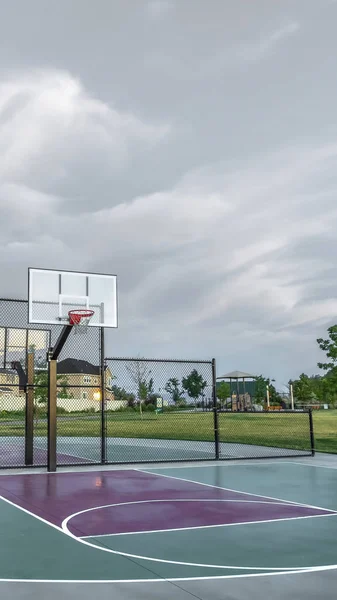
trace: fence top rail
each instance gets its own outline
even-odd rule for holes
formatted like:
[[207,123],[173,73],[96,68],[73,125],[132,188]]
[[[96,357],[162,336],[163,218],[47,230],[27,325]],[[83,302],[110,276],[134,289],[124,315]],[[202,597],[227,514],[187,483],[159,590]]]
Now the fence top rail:
[[28,304],[28,300],[23,299],[11,298],[5,298],[1,297],[0,300],[0,301],[15,302],[24,303]]
[[133,362],[131,361],[138,362],[145,362],[166,363],[170,363],[193,364],[205,364],[212,365],[212,360],[208,360],[186,359],[187,360],[181,359],[171,359],[157,358],[125,357],[107,357],[104,361],[118,361]]

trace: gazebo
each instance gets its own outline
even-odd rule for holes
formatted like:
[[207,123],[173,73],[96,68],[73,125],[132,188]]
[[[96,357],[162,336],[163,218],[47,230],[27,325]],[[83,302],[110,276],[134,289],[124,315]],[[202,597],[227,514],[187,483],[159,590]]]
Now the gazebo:
[[243,396],[244,400],[243,405],[244,403],[243,409],[246,409],[245,402],[245,393],[246,395],[245,386],[245,380],[255,380],[256,376],[245,372],[239,371],[233,371],[227,374],[217,377],[217,381],[229,380],[230,384],[231,402],[231,409],[233,409],[232,392],[232,381],[236,382],[237,410],[241,410],[240,401],[240,396],[239,383],[241,379],[243,383]]

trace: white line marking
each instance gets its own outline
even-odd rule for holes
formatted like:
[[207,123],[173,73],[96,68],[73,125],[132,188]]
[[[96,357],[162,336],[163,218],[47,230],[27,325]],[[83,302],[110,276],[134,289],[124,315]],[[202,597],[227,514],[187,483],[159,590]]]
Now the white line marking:
[[337,515],[337,513],[335,514],[312,515],[299,517],[277,518],[268,520],[246,521],[231,523],[211,525],[195,526],[158,530],[140,531],[96,535],[84,536],[80,536],[80,539],[94,539],[108,537],[124,536],[131,535],[150,534],[174,532],[180,531],[217,528],[228,527],[252,525],[257,524],[274,523],[286,521],[300,520],[316,518],[331,517]]
[[232,492],[253,497],[263,498],[277,501],[282,502],[293,505],[298,506],[335,513],[336,511],[322,507],[297,502],[283,499],[277,497],[273,497],[267,496],[263,494],[259,494],[251,493],[235,489],[218,486],[206,483],[174,476],[140,469],[134,469],[134,470],[148,474],[156,476],[163,477],[200,485]]
[[[62,523],[62,528],[67,535],[79,542],[104,552],[120,555],[130,558],[134,558],[147,561],[178,565],[183,566],[201,567],[205,568],[222,569],[248,570],[259,571],[283,571],[285,567],[247,567],[231,565],[217,565],[200,563],[196,563],[177,561],[149,557],[113,550],[109,548],[103,547],[88,541],[82,537],[81,538],[76,536],[69,530],[68,525],[72,519],[78,516],[92,511],[120,505],[121,504],[114,504],[112,505],[106,505],[83,510],[68,516]],[[122,503],[122,505],[142,504],[149,501],[134,501],[136,502]],[[289,571],[299,568],[297,567],[288,567]],[[151,502],[165,502],[165,500],[155,500]],[[280,502],[281,506],[286,504],[284,502]],[[328,516],[335,516],[336,512],[331,515],[325,515]],[[302,567],[304,570],[311,567]],[[293,504],[288,504],[288,506],[293,506]],[[180,500],[183,501],[191,501],[189,500]]]
[[142,583],[157,583],[178,582],[219,580],[236,579],[242,579],[262,577],[270,577],[274,576],[304,574],[315,572],[321,572],[335,570],[337,569],[337,564],[327,566],[304,568],[291,571],[272,572],[270,573],[256,573],[233,575],[209,576],[170,578],[145,579],[97,580],[73,580],[41,579],[0,579],[0,582],[11,583],[42,583],[65,584],[108,584],[133,583],[137,584]]
[[[279,570],[272,572],[254,573],[234,575],[208,576],[173,578],[110,580],[73,580],[43,579],[13,579],[1,578],[0,582],[11,583],[21,582],[26,583],[83,583],[87,584],[108,583],[165,583],[171,581],[195,581],[225,579],[250,578],[255,577],[267,577],[281,575],[290,575],[337,570],[337,564],[329,565],[316,566]],[[0,499],[36,519],[64,534],[64,530],[40,517],[26,509],[5,498],[0,495]],[[123,466],[122,468],[106,469],[108,471],[135,470],[149,474],[173,478],[183,481],[184,479],[159,474],[146,471],[132,467]],[[200,482],[191,481],[186,479],[185,481],[219,489],[222,489],[248,495],[260,497],[259,495],[237,490],[232,490]],[[327,509],[269,497],[265,496],[262,497],[277,500],[286,503],[333,512]],[[100,550],[104,549],[90,544],[84,540],[77,538],[69,532],[67,534],[76,541]],[[83,472],[83,470],[78,471],[70,470],[62,472],[71,473]],[[127,554],[122,553],[115,551],[110,551],[111,553],[128,556]],[[91,471],[88,470],[84,472],[99,472],[105,469],[95,470]],[[48,475],[57,475],[57,473],[48,473]],[[31,474],[23,471],[22,475]],[[9,475],[18,475],[19,473],[6,474]],[[165,562],[158,559],[154,562]],[[199,465],[207,467],[214,465]],[[291,464],[291,462],[283,461],[287,464]],[[155,560],[151,559],[143,558],[143,560]],[[313,466],[322,467],[319,465],[308,465]],[[47,473],[34,473],[41,475]],[[174,468],[171,464],[168,468]],[[268,571],[265,567],[262,571]],[[276,460],[276,465],[280,462]],[[228,567],[236,569],[236,567]]]
[[53,528],[62,533],[64,533],[65,532],[61,528],[56,525],[33,513],[27,509],[0,495],[0,500],[1,500],[10,505],[18,509],[32,517]]
[[[97,545],[75,536],[68,530],[68,521],[82,513],[76,513],[66,518],[62,523],[62,527],[65,533],[78,542],[104,552],[141,560],[169,564],[173,564],[182,566],[201,567],[205,568],[222,569],[248,570],[261,571],[275,571],[284,570],[284,568],[246,567],[231,565],[213,565],[201,563],[194,563],[154,558],[114,550]],[[293,570],[295,568],[289,568],[289,570]],[[303,569],[307,569],[304,566]]]
[[[76,516],[98,510],[102,510],[115,507],[142,504],[162,503],[173,502],[214,502],[250,504],[257,504],[272,505],[294,507],[294,505],[283,502],[269,502],[257,500],[223,499],[180,499],[150,499],[139,501],[133,501],[121,503],[116,503],[89,508],[79,512]],[[146,533],[153,533],[179,531],[194,529],[204,529],[218,527],[225,527],[230,526],[272,522],[290,520],[321,517],[328,516],[336,516],[337,512],[319,515],[309,515],[298,517],[278,518],[266,520],[229,523],[175,528],[170,529],[114,533],[83,536],[78,536],[82,539],[128,535],[134,535]]]
[[292,464],[302,466],[319,468],[323,468],[333,470],[337,470],[337,464],[336,462],[336,466],[329,466],[325,465],[313,464],[296,461],[282,461],[282,464]]
[[[310,567],[296,568],[289,570],[285,569],[281,571],[258,573],[248,573],[236,575],[208,576],[173,578],[143,579],[107,580],[69,580],[47,579],[25,579],[17,578],[15,579],[1,578],[0,582],[11,583],[63,583],[83,583],[87,584],[106,583],[147,583],[151,582],[156,583],[164,583],[170,581],[198,581],[207,580],[230,579],[273,576],[280,575],[288,575],[302,574],[310,572],[323,572],[337,569],[337,564],[332,565],[327,565]],[[36,519],[64,534],[64,530],[40,517],[24,508],[5,498],[0,495],[0,499]],[[86,545],[91,545],[77,538],[72,538],[77,541]],[[72,537],[70,533],[68,535]]]

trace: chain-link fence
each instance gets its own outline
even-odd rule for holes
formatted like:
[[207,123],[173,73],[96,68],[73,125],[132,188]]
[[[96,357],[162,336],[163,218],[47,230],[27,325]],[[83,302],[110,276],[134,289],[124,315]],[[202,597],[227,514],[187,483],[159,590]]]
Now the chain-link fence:
[[[28,302],[14,299],[0,299],[0,467],[47,466],[48,438],[48,375],[47,350],[55,344],[63,326],[52,325],[45,326],[28,324]],[[97,328],[91,328],[86,335],[77,335],[71,334],[61,352],[58,363],[57,426],[57,464],[100,463],[101,459],[102,445],[102,400],[101,367],[102,363],[101,330]]]
[[111,463],[214,459],[216,455],[215,447],[213,414],[203,411],[205,404],[212,403],[213,383],[212,361],[189,361],[110,358],[105,361],[106,380],[108,385],[106,389],[106,460]]
[[187,460],[260,458],[305,455],[312,453],[313,439],[311,414],[307,412],[232,412],[222,411],[221,402],[215,399],[215,361],[187,361],[111,358],[106,360],[106,370],[109,386],[106,391],[106,460],[111,463],[130,462],[153,462]]
[[[89,328],[87,335],[69,335],[57,362],[56,443],[56,465],[63,465],[201,460],[222,459],[261,458],[310,454],[314,445],[311,412],[224,412],[215,397],[216,387],[215,361],[162,360],[137,358],[109,358],[104,360],[104,332],[98,328]],[[63,327],[55,325],[42,327],[28,324],[28,306],[26,301],[0,299],[0,468],[48,465],[48,373],[47,350],[55,345]]]
[[[102,462],[102,446],[103,442],[102,429],[104,384],[101,377],[103,372],[101,358],[100,329],[89,328],[85,335],[70,335],[61,353],[57,367],[57,465],[74,464],[98,464]],[[88,359],[78,357],[88,355]],[[73,345],[76,344],[76,352]]]
[[273,411],[251,412],[219,412],[218,416],[219,436],[219,459],[273,458],[306,455],[311,454],[313,450],[313,437],[312,416],[311,412]]

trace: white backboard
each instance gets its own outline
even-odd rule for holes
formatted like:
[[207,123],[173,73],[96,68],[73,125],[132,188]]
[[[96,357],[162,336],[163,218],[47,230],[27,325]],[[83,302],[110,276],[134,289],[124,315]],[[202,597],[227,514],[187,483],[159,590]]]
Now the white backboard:
[[69,310],[76,309],[89,309],[94,310],[94,314],[89,324],[90,327],[117,327],[117,275],[50,270],[34,268],[28,268],[29,278],[28,301],[29,313],[28,322],[34,324],[54,324],[63,325],[67,323]]

